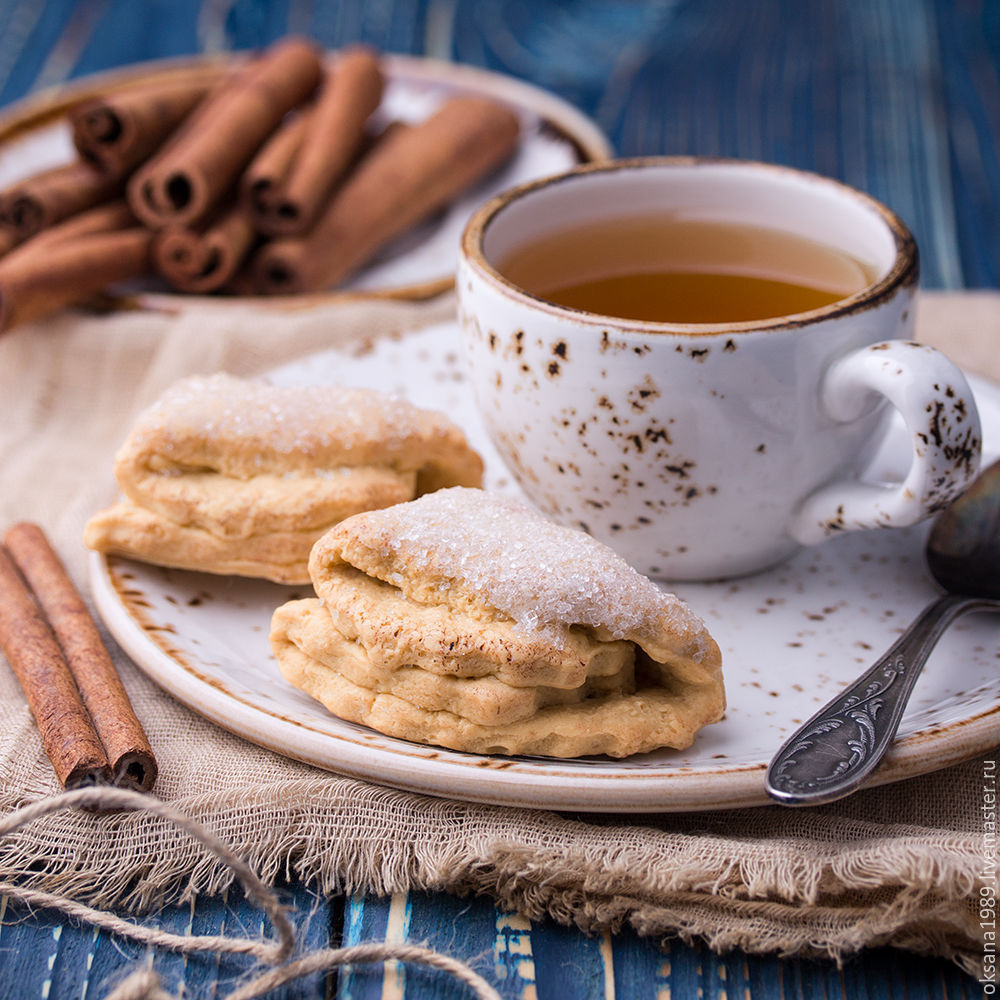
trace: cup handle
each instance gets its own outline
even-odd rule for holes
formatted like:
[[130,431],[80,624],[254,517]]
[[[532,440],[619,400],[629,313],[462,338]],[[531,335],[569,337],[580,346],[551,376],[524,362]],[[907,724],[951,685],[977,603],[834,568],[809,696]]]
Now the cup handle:
[[902,415],[914,451],[908,475],[901,483],[884,485],[845,479],[822,487],[803,500],[790,525],[790,535],[802,545],[812,545],[841,532],[880,527],[900,527],[914,524],[950,503],[978,473],[981,449],[981,425],[972,392],[962,372],[940,352],[928,346],[905,341],[888,341],[861,348],[834,361],[827,369],[820,390],[820,407],[831,419],[844,423],[858,418],[871,406],[873,393],[886,397]]

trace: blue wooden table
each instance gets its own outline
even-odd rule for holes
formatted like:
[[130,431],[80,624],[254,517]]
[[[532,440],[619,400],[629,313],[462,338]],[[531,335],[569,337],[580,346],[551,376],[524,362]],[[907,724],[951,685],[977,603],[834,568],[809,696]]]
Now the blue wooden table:
[[[1000,281],[1000,3],[978,0],[653,0],[645,2],[526,0],[96,0],[0,0],[0,105],[77,76],[136,61],[207,51],[256,47],[289,32],[308,34],[330,48],[362,39],[384,50],[449,58],[502,71],[550,88],[594,117],[622,154],[694,153],[747,157],[794,165],[838,177],[884,200],[910,223],[921,248],[926,288],[997,287]],[[713,954],[703,947],[673,941],[666,950],[629,932],[597,939],[551,923],[533,925],[484,901],[418,893],[390,898],[315,898],[305,886],[282,887],[313,947],[384,939],[425,943],[469,962],[507,998],[747,998],[973,998],[980,987],[950,964],[884,949],[867,952],[839,968],[831,962]],[[147,951],[138,945],[0,899],[0,998],[98,998]],[[311,977],[272,993],[271,997],[454,998],[469,996],[468,989],[436,971],[388,964]],[[167,991],[193,998],[224,996],[248,969],[247,959],[186,958],[157,951],[154,962]],[[156,914],[159,926],[195,933],[256,932],[264,919],[236,892]]]

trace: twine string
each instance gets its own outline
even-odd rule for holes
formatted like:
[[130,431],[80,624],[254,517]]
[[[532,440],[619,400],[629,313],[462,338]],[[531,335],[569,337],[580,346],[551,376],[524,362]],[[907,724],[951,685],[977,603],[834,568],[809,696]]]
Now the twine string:
[[[471,988],[478,1000],[502,1000],[496,990],[465,963],[420,945],[373,942],[338,948],[315,950],[289,962],[297,942],[295,927],[276,892],[261,880],[250,866],[213,833],[166,802],[144,793],[123,789],[96,786],[65,792],[37,801],[0,818],[0,837],[6,836],[37,819],[54,812],[74,808],[103,812],[114,810],[142,810],[168,820],[203,846],[235,873],[248,897],[265,912],[277,934],[277,939],[256,940],[218,935],[178,935],[158,928],[141,925],[66,897],[6,882],[0,882],[0,893],[26,905],[51,908],[113,934],[180,953],[205,952],[249,955],[273,967],[229,993],[225,1000],[250,1000],[298,978],[339,966],[395,960],[420,964],[443,971]],[[133,971],[110,992],[105,1000],[177,1000],[162,989],[159,976],[150,968]]]
[[446,972],[471,988],[479,1000],[501,1000],[499,993],[488,983],[465,963],[423,946],[401,943],[370,942],[334,949],[318,950],[267,972],[229,994],[226,1000],[250,1000],[302,976],[340,966],[380,962],[394,960],[423,965]]
[[155,927],[147,927],[121,918],[109,912],[95,909],[67,897],[27,888],[6,882],[0,882],[0,893],[27,906],[42,907],[56,909],[75,920],[92,924],[108,932],[153,946],[183,953],[206,951],[222,953],[251,955],[258,960],[270,964],[275,962],[276,948],[266,942],[212,935],[191,936],[175,934]]
[[[244,950],[270,965],[284,960],[292,953],[296,940],[294,927],[276,893],[264,884],[248,864],[211,832],[169,804],[150,795],[126,789],[93,786],[62,793],[27,805],[0,819],[0,838],[37,819],[54,812],[74,808],[104,811],[123,809],[142,810],[167,819],[205,847],[236,874],[248,897],[264,910],[278,934],[278,941],[252,943],[255,947]],[[120,934],[125,927],[109,925],[113,920],[129,928],[125,935],[140,940],[181,951],[218,950],[220,946],[213,938],[190,938],[144,928],[64,898],[42,894],[48,898],[47,904],[69,914],[66,903],[79,908],[74,915]],[[19,890],[25,902],[25,894],[34,890]]]

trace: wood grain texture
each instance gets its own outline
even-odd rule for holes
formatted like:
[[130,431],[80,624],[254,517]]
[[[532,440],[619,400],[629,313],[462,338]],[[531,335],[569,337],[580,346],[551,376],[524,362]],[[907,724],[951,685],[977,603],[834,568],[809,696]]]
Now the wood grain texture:
[[[522,918],[496,909],[490,901],[417,893],[386,898],[349,897],[342,907],[299,888],[287,890],[302,937],[302,950],[372,941],[395,940],[423,944],[466,961],[508,1000],[643,1000],[686,1000],[692,998],[755,1000],[890,1000],[896,996],[917,1000],[970,1000],[981,995],[976,984],[949,965],[883,948],[838,967],[832,962],[714,954],[706,948],[673,941],[662,947],[629,931],[598,938],[547,922],[532,926]],[[28,911],[0,899],[0,997],[15,999],[101,998],[129,972],[144,965],[154,968],[168,992],[193,1000],[222,997],[246,978],[253,965],[247,958],[169,954],[64,921],[55,913]],[[389,963],[348,967],[333,975],[315,974],[267,995],[273,1000],[467,1000],[468,989],[438,971]],[[222,896],[164,908],[148,921],[176,933],[258,936],[268,933],[260,911],[246,903],[237,889]]]
[[[322,0],[0,0],[0,105],[62,80],[142,60],[265,45],[286,32],[306,33],[329,48],[361,41],[389,51],[453,58],[518,76],[551,89],[595,117],[623,155],[677,153],[758,158],[820,171],[861,187],[887,202],[912,226],[921,246],[924,284],[929,287],[999,287],[1000,276],[1000,5],[990,0],[891,0],[735,3],[724,0],[600,0],[509,2],[502,0]],[[806,1000],[969,1000],[982,994],[976,983],[949,964],[880,948],[837,967],[833,962],[712,954],[706,947],[671,940],[664,948],[627,930],[602,940],[547,922],[532,926],[484,901],[420,893],[388,900],[360,896],[318,902],[300,887],[287,890],[299,913],[313,912],[307,936],[312,947],[402,936],[464,959],[496,985],[505,1000],[540,998]],[[245,960],[188,958],[146,950],[44,912],[31,913],[0,899],[0,997],[98,999],[134,963],[152,961],[169,989],[193,1000],[224,995],[247,969]],[[270,995],[286,998],[457,1000],[470,992],[437,972],[392,966],[351,968],[329,977],[318,975]],[[166,927],[201,932],[260,933],[261,914],[234,894],[165,910],[148,919]]]
[[[505,1000],[695,1000],[895,1000],[971,1000],[982,995],[976,982],[947,963],[886,949],[872,950],[838,967],[833,961],[748,956],[736,951],[720,956],[704,946],[674,940],[661,945],[627,929],[605,937],[585,935],[550,921],[529,925],[522,918],[497,910],[489,900],[445,897],[424,893],[411,893],[406,907],[409,939],[461,957],[492,983]],[[373,966],[342,973],[336,997],[342,1000],[460,1000],[469,995],[460,984],[425,970],[384,970]],[[401,907],[401,899],[351,898],[344,943],[384,939],[391,923],[390,910]]]
[[[125,976],[139,967],[153,967],[168,993],[195,1000],[226,995],[252,970],[260,971],[248,957],[207,954],[176,955],[65,920],[54,911],[31,912],[0,897],[0,994],[5,1000],[81,998],[101,999]],[[145,923],[176,934],[219,935],[257,939],[274,934],[260,910],[248,904],[238,888],[219,896],[161,909]],[[303,888],[287,889],[303,949],[323,948],[331,945],[331,929],[339,924],[342,912],[337,902],[319,898]],[[292,1000],[299,997],[324,997],[327,977],[315,973],[269,994],[269,1000]]]

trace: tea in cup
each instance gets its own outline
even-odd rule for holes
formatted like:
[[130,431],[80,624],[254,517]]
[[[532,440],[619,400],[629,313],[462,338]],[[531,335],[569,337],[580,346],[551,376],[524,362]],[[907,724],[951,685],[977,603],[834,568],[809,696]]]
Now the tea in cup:
[[[591,164],[505,192],[480,208],[463,233],[457,284],[461,330],[476,399],[491,439],[528,498],[557,520],[586,529],[648,575],[673,580],[710,580],[758,571],[843,531],[915,524],[952,500],[978,471],[981,431],[973,397],[962,373],[940,352],[911,342],[918,271],[916,246],[904,224],[885,205],[836,181],[788,168],[743,161],[655,158]],[[894,409],[902,415],[912,448],[909,471],[901,483],[866,482],[863,474],[889,432]]]

